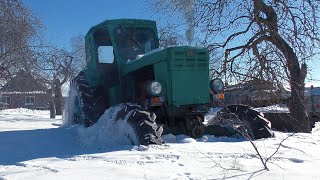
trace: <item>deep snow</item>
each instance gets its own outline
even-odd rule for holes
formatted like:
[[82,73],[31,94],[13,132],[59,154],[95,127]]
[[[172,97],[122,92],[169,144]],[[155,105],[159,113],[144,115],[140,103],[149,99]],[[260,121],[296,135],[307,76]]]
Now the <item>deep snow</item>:
[[[234,138],[207,136],[196,140],[183,135],[176,136],[172,135],[166,135],[162,137],[167,143],[163,145],[138,146],[126,145],[123,137],[114,137],[103,127],[96,125],[86,129],[78,126],[71,127],[69,126],[59,127],[62,122],[61,116],[57,119],[49,119],[49,111],[35,111],[22,109],[0,111],[0,179],[250,179],[320,179],[320,155],[318,151],[320,142],[320,124],[316,124],[311,135],[302,133],[296,134],[284,141],[279,150],[270,160],[268,164],[270,171],[265,171],[253,148],[247,140]],[[276,132],[276,137],[254,141],[258,147],[263,157],[268,157],[274,153],[282,139],[291,134]],[[104,120],[112,117],[112,110],[104,114]],[[215,111],[205,117],[209,119]],[[105,125],[104,123],[99,121],[100,125]]]

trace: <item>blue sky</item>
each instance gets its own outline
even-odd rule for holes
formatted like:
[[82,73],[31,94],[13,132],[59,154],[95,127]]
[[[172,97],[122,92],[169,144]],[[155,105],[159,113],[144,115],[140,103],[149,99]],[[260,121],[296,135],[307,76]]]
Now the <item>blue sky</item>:
[[[23,0],[24,3],[31,8],[36,16],[40,18],[46,28],[44,31],[45,36],[48,41],[63,48],[68,48],[71,37],[80,34],[78,33],[84,34],[88,31],[90,27],[95,25],[107,19],[131,18],[150,19],[157,20],[152,11],[151,12],[148,5],[145,0],[121,0],[117,1],[113,0],[94,0],[90,1],[86,0]],[[320,86],[320,72],[319,59],[312,63],[309,63],[309,67],[313,68],[312,76],[308,75],[310,77],[319,81],[311,82],[307,80],[307,86],[313,85]]]
[[54,44],[63,47],[68,47],[70,38],[80,33],[84,34],[88,31],[90,27],[95,25],[107,19],[130,18],[151,19],[152,14],[148,9],[148,4],[143,0],[135,1],[137,0],[122,0],[118,1],[110,0],[94,0],[90,1],[84,0],[23,0],[24,3],[32,9],[34,14],[41,19],[45,27],[44,33],[48,40]]

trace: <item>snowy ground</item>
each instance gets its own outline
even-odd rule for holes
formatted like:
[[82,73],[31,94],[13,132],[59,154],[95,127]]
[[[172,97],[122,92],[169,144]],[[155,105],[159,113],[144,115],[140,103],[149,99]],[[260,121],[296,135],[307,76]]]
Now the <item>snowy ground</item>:
[[270,113],[289,113],[289,109],[288,109],[287,105],[283,104],[275,104],[277,105],[266,106],[268,107],[263,107],[255,108],[255,110],[256,110],[263,113],[269,112]]
[[[167,143],[160,146],[155,145],[145,146],[120,145],[112,141],[97,141],[104,137],[96,127],[88,131],[80,127],[58,127],[62,123],[61,116],[57,119],[49,119],[49,111],[34,111],[22,109],[0,111],[0,179],[250,179],[320,179],[320,124],[316,125],[311,134],[296,134],[284,141],[279,150],[268,162],[269,171],[264,170],[262,165],[250,143],[242,139],[229,138],[225,137],[221,138],[207,136],[196,140],[183,136],[167,135],[163,137]],[[282,139],[290,134],[276,132],[276,138],[254,141],[263,157],[268,157],[274,153]],[[109,134],[105,138],[112,138]],[[83,138],[84,134],[88,138]]]

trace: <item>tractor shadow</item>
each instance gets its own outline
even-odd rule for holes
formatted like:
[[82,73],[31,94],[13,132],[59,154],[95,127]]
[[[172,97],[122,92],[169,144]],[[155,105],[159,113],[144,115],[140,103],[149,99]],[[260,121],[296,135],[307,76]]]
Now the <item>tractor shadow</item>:
[[89,154],[104,153],[108,152],[124,150],[130,150],[135,146],[114,146],[111,148],[105,148],[101,149],[95,148],[88,148],[81,146],[81,144],[76,141],[75,134],[74,130],[70,129],[62,128],[52,128],[50,129],[20,130],[16,131],[4,131],[0,132],[0,165],[15,165],[19,164],[24,161],[42,158],[51,158],[53,157],[63,159],[69,159],[73,157],[78,155]]

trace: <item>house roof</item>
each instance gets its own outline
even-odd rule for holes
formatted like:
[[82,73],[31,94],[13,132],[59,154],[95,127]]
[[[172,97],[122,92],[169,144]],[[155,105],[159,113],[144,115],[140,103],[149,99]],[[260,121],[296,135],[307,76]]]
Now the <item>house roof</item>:
[[309,92],[311,96],[320,96],[320,87],[311,87],[313,88],[309,87],[304,89],[307,89],[305,90]]
[[0,92],[11,93],[21,93],[36,92],[40,92],[45,93],[47,90],[44,85],[43,85],[38,81],[34,78],[30,72],[25,72],[24,70],[20,70],[15,77],[4,85],[0,90]]

